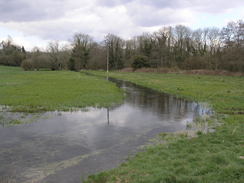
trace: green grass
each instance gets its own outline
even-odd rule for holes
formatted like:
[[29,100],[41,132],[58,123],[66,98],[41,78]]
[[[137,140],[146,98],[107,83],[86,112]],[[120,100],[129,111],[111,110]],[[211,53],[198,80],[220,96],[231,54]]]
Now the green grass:
[[[193,138],[186,136],[179,136],[163,144],[158,144],[150,146],[143,152],[139,152],[136,156],[131,158],[120,166],[112,170],[95,175],[90,176],[85,183],[110,183],[114,182],[123,183],[199,183],[244,183],[244,177],[244,107],[244,77],[211,76],[197,75],[167,74],[143,73],[128,73],[112,72],[110,76],[121,79],[127,80],[141,85],[189,99],[206,102],[210,104],[221,118],[217,118],[224,124],[216,128],[216,132],[207,134],[199,133],[197,137]],[[106,73],[90,71],[91,73],[104,76]],[[159,138],[166,139],[165,135],[160,135]]]
[[112,105],[122,101],[122,91],[113,84],[105,80],[94,77],[88,76],[84,74],[75,72],[65,71],[22,71],[22,69],[17,67],[12,67],[0,66],[0,105],[5,105],[10,106],[10,111],[29,112],[33,112],[57,110],[69,110],[72,108],[78,108],[90,106],[97,106],[99,107]]
[[[163,92],[169,93],[177,96],[186,98],[192,100],[207,102],[213,106],[213,108],[219,112],[228,113],[233,113],[244,112],[244,77],[218,76],[194,75],[175,74],[139,73],[112,72],[109,76],[121,79],[126,80]],[[96,71],[91,71],[91,73],[98,75],[104,75],[107,73]]]

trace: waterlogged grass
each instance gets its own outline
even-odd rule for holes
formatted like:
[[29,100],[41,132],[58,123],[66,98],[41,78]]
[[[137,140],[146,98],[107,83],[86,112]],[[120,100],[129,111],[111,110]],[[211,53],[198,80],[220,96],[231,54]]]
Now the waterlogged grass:
[[[168,135],[162,134],[158,137],[168,142],[166,143],[158,143],[149,147],[143,152],[138,153],[135,157],[131,158],[116,169],[90,176],[85,183],[110,183],[114,182],[125,183],[243,183],[244,181],[244,83],[244,77],[213,76],[193,75],[171,74],[133,73],[126,73],[112,72],[110,76],[121,79],[128,80],[135,83],[161,91],[169,93],[189,99],[207,102],[216,110],[218,116],[222,117],[218,118],[223,125],[216,127],[216,132],[206,134],[198,132],[198,136],[193,138],[186,135]],[[92,72],[93,74],[102,75],[106,74],[102,72]]]
[[122,92],[113,84],[102,79],[85,75],[85,74],[67,71],[22,71],[21,68],[0,66],[0,105],[5,105],[10,106],[10,111],[25,112],[36,112],[40,111],[63,110],[69,110],[72,108],[78,108],[90,106],[96,106],[100,107],[104,106],[108,106],[122,101]]
[[0,127],[7,127],[19,125],[32,123],[34,122],[41,117],[39,113],[15,113],[9,112],[3,111],[5,112],[0,112]]

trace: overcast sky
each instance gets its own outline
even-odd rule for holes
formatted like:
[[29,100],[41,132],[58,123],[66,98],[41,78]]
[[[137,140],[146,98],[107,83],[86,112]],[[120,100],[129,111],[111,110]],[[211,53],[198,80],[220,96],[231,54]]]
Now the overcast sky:
[[15,43],[23,45],[29,50],[34,46],[44,47],[51,40],[67,41],[72,38],[73,34],[78,32],[90,34],[96,41],[101,41],[107,33],[114,33],[126,39],[145,32],[153,32],[163,26],[179,24],[184,24],[194,29],[204,27],[222,27],[228,22],[233,20],[244,19],[244,0],[0,0],[0,40],[6,39],[10,35],[13,39]]

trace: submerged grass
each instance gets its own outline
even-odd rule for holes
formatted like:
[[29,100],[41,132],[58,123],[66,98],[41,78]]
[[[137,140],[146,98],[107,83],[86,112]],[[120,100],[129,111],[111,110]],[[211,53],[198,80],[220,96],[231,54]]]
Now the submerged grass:
[[90,106],[105,107],[122,101],[122,91],[115,86],[115,84],[110,83],[102,79],[85,75],[85,74],[67,71],[22,71],[21,68],[15,67],[0,66],[0,105],[5,105],[10,106],[10,111],[21,112],[37,112],[41,111],[64,110],[69,110],[73,108],[78,108]]
[[[128,73],[112,72],[110,76],[121,79],[130,81],[134,83],[193,100],[208,102],[216,112],[223,124],[216,127],[216,133],[197,133],[197,138],[190,138],[186,135],[172,136],[161,134],[160,138],[168,140],[168,143],[159,143],[148,147],[144,152],[140,152],[134,157],[115,169],[95,175],[90,176],[85,182],[88,183],[110,183],[114,182],[123,183],[208,183],[243,183],[244,181],[244,101],[244,77],[213,76],[195,75],[171,74],[137,73]],[[104,76],[105,72],[98,72],[90,71],[94,74]]]

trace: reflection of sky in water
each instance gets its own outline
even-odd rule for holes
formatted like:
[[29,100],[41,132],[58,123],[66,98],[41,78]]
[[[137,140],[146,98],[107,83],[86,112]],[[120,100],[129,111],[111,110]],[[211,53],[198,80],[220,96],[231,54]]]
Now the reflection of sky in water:
[[[122,157],[126,157],[130,152],[130,150],[121,151],[131,145],[130,149],[136,149],[134,143],[137,142],[137,146],[145,143],[145,140],[138,142],[134,139],[139,139],[146,135],[152,137],[161,132],[169,132],[183,130],[186,128],[186,124],[190,122],[194,118],[200,115],[207,113],[207,109],[196,103],[180,99],[140,87],[136,87],[130,83],[122,82],[117,82],[118,86],[123,88],[126,93],[126,99],[122,105],[108,109],[106,108],[88,108],[88,110],[71,112],[48,112],[42,115],[36,122],[7,128],[0,128],[0,165],[0,175],[8,175],[12,171],[17,171],[15,174],[21,177],[21,170],[36,166],[40,166],[40,164],[61,161],[83,154],[88,154],[99,150],[121,148],[120,152],[124,152],[120,156],[116,157],[116,162]],[[89,170],[93,168],[88,166]]]

